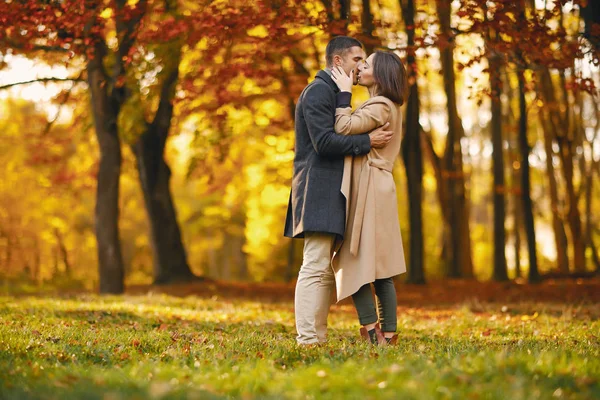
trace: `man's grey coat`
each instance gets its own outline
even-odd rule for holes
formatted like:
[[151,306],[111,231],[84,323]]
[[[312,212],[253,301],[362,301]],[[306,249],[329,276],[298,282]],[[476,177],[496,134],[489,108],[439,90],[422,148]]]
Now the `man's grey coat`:
[[346,136],[336,134],[334,130],[335,119],[336,97],[339,89],[327,72],[319,70],[314,81],[305,88],[298,99],[295,112],[295,153],[292,185],[286,219],[284,235],[288,237],[300,238],[304,237],[304,232],[319,232],[336,234],[343,238],[345,228],[345,211],[346,201],[341,191],[341,186],[345,155],[361,155],[370,152],[370,137],[366,134]]

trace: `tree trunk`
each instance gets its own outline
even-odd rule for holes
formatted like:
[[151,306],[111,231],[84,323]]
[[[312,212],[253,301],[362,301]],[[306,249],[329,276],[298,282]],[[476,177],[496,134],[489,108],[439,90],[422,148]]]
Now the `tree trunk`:
[[91,93],[92,108],[94,119],[96,135],[100,150],[100,155],[97,185],[95,216],[95,230],[97,242],[99,277],[99,293],[121,294],[124,290],[124,266],[120,243],[118,223],[119,217],[119,182],[121,167],[121,149],[117,126],[118,104],[109,97],[107,91],[108,83],[102,62],[105,54],[105,48],[103,43],[97,43],[95,47],[94,57],[88,60],[87,71],[89,88]]
[[[561,82],[567,115],[561,122],[559,112],[554,112],[550,119],[552,126],[555,139],[559,146],[559,156],[561,160],[561,167],[566,186],[568,203],[567,219],[571,236],[573,255],[574,271],[579,272],[585,271],[585,244],[582,229],[581,219],[578,207],[578,203],[579,197],[576,192],[574,184],[574,164],[573,160],[575,156],[575,138],[577,134],[574,130],[575,124],[570,124],[568,97],[564,83],[565,82]],[[542,75],[543,86],[547,89],[546,94],[550,100],[551,104],[559,105],[554,96],[553,86],[549,72],[546,68]]]
[[170,185],[171,170],[164,160],[164,145],[160,143],[160,134],[154,129],[150,128],[142,135],[133,147],[136,158],[138,171],[151,231],[150,236],[153,254],[154,284],[162,284],[177,281],[185,281],[194,277],[188,265],[186,253],[182,243],[181,235],[171,194]]
[[41,265],[41,254],[42,250],[40,244],[39,238],[35,236],[34,241],[34,259],[33,263],[31,279],[36,283],[40,283]]
[[593,240],[593,234],[594,228],[592,222],[592,199],[594,175],[597,171],[600,177],[600,161],[595,161],[594,148],[594,144],[598,136],[600,125],[600,112],[596,106],[595,111],[596,126],[594,128],[595,133],[589,142],[590,150],[590,165],[586,174],[585,193],[586,203],[585,201],[586,229],[586,245],[590,248],[593,262],[596,268],[596,272],[600,274],[600,258],[597,249]]
[[11,265],[12,261],[12,247],[13,243],[10,231],[6,236],[7,242],[7,246],[6,244],[4,259],[3,264],[7,270],[8,269],[9,269]]
[[248,280],[247,258],[243,248],[246,241],[245,235],[246,217],[245,208],[239,207],[233,211],[227,226],[222,229],[225,237],[222,249],[223,254],[222,258],[226,261],[223,266],[225,279]]
[[58,248],[54,248],[52,252],[53,258],[53,264],[52,277],[57,276],[59,273],[59,252]]
[[207,274],[211,278],[216,279],[220,277],[221,268],[219,264],[220,260],[219,255],[219,251],[216,247],[212,247],[207,250]]
[[[243,246],[245,242],[245,237],[239,234],[237,226],[230,229],[232,227],[225,227],[223,230],[223,243],[220,249],[217,250],[217,255],[219,259],[218,266],[220,279],[227,280],[246,280],[248,277],[247,265],[246,260],[246,255],[243,250]],[[241,230],[243,234],[243,228]]]
[[3,271],[7,270],[7,265],[6,260],[7,262],[8,244],[8,239],[9,239],[4,232],[0,230],[0,239],[7,239],[7,244],[5,248],[4,249],[4,255],[0,257],[0,270]]
[[541,81],[542,93],[545,103],[542,109],[542,115],[544,120],[545,144],[547,162],[547,168],[550,181],[551,196],[553,215],[553,224],[555,228],[555,236],[557,236],[557,251],[559,264],[558,266],[561,273],[568,274],[570,269],[568,255],[568,241],[559,209],[558,198],[558,192],[553,163],[554,152],[552,148],[553,140],[557,138],[560,124],[560,118],[558,114],[558,107],[550,74],[548,68],[543,68],[541,75]]
[[586,211],[586,245],[590,248],[593,262],[596,268],[596,271],[600,271],[600,258],[598,254],[597,250],[593,241],[592,210],[592,197],[594,170],[595,170],[594,165],[595,162],[593,158],[593,148],[592,150],[592,156],[590,161],[591,165],[586,178],[586,188],[585,195],[586,201],[585,205]]
[[247,256],[243,249],[246,241],[244,234],[240,235],[237,235],[233,242],[233,246],[234,250],[233,257],[234,264],[237,265],[237,280],[248,281],[249,277],[247,262]]
[[451,277],[473,277],[473,271],[468,210],[466,199],[465,181],[463,167],[461,139],[465,136],[461,119],[458,114],[456,100],[454,61],[453,53],[454,47],[454,38],[451,30],[450,21],[451,7],[449,2],[438,0],[436,1],[442,36],[448,40],[448,45],[440,49],[445,92],[447,100],[448,132],[443,162],[444,170],[442,174],[443,180],[439,184],[445,184],[445,191],[448,199],[441,207],[447,206],[449,215],[448,222],[449,240],[451,253],[449,259],[450,263],[447,274]]
[[544,138],[544,145],[546,156],[546,170],[549,182],[550,196],[552,216],[552,224],[553,228],[555,245],[557,253],[557,266],[560,273],[566,275],[569,273],[568,242],[563,222],[560,211],[558,195],[558,188],[553,161],[554,153],[552,147],[552,135],[548,116],[543,114],[547,113],[543,110],[540,118],[543,126]]
[[521,258],[521,224],[520,220],[522,213],[521,207],[517,205],[520,204],[520,199],[516,198],[518,196],[515,196],[514,219],[514,245],[515,267],[515,277],[519,279],[522,275]]
[[409,74],[414,80],[410,88],[407,109],[407,122],[401,150],[406,170],[409,201],[410,241],[410,258],[408,268],[409,274],[408,283],[425,284],[424,267],[424,255],[422,211],[423,164],[421,146],[421,127],[419,121],[419,109],[418,88],[416,78],[414,50],[414,15],[415,9],[413,0],[400,0],[400,5],[403,11],[404,21],[407,28],[408,39],[409,53],[407,60]]
[[58,249],[60,253],[63,262],[65,275],[69,278],[71,278],[71,266],[68,257],[68,252],[64,243],[62,236],[57,228],[55,228],[55,235],[57,239],[58,245]]
[[[511,193],[513,217],[514,221],[513,227],[514,243],[515,267],[515,277],[519,279],[522,275],[521,256],[521,236],[522,226],[523,210],[521,198],[521,188],[522,184],[520,163],[518,163],[519,155],[515,154],[515,150],[511,149],[509,151],[512,176],[512,184],[514,189]],[[516,138],[518,142],[518,131]]]
[[374,49],[378,44],[373,35],[374,27],[374,23],[370,5],[370,0],[362,0],[362,12],[361,25],[362,33],[360,38],[364,45],[367,56],[373,53]]
[[180,230],[172,198],[170,186],[171,171],[164,158],[164,151],[168,134],[170,127],[173,107],[171,102],[178,75],[178,61],[162,86],[159,105],[153,121],[132,147],[134,153],[136,157],[138,171],[151,230],[151,240],[153,255],[154,284],[161,284],[184,281],[197,278],[191,271],[187,261],[187,256],[182,242]]
[[351,0],[338,0],[340,13],[340,20],[344,21],[344,29],[347,35],[348,30],[348,26],[350,21],[351,13]]
[[[339,34],[347,35],[348,31],[348,26],[350,19],[350,0],[338,0],[337,4],[339,8],[339,17],[335,14],[334,5],[332,0],[322,0],[323,5],[327,14],[329,23],[331,25],[335,23],[341,23],[339,27],[337,25],[334,32],[329,32],[334,34],[330,37],[336,36]],[[317,65],[319,65],[319,60],[317,60]]]
[[[498,40],[498,34],[492,27],[488,26],[485,38],[486,43],[491,97],[491,117],[492,157],[493,185],[492,189],[494,210],[493,224],[494,228],[494,250],[493,279],[497,281],[504,281],[508,279],[505,250],[506,242],[506,235],[504,223],[506,218],[505,205],[505,177],[503,151],[502,124],[502,112],[501,95],[502,91],[501,72],[503,64],[500,53],[494,48]],[[488,23],[488,12],[487,3],[482,3],[484,21]]]
[[519,119],[519,147],[521,155],[521,175],[520,179],[521,183],[521,196],[523,211],[524,225],[527,241],[529,260],[529,283],[539,282],[540,278],[537,263],[536,242],[533,211],[533,204],[531,198],[529,156],[531,149],[528,143],[527,134],[527,108],[525,94],[525,80],[522,69],[518,71],[519,93],[519,108],[520,112]]
[[575,190],[573,182],[573,161],[574,151],[570,143],[564,143],[568,140],[559,140],[561,160],[563,167],[563,173],[566,185],[569,207],[567,217],[571,234],[571,238],[573,245],[573,255],[574,271],[581,272],[585,271],[585,246],[582,229],[581,219],[578,207],[578,197]]
[[234,239],[235,241],[235,236],[231,234],[226,227],[223,231],[224,238],[222,247],[220,248],[218,252],[220,260],[220,275],[222,279],[226,281],[230,281],[233,279],[233,275],[234,269],[232,268],[233,260],[233,253],[238,250],[235,247]]
[[[577,150],[582,144],[583,129],[579,129],[579,120],[576,115],[577,109],[571,112],[568,93],[564,71],[560,72],[560,83],[563,94],[566,116],[563,121],[564,130],[562,131],[567,135],[558,135],[557,140],[561,149],[560,153],[563,169],[563,174],[566,180],[569,203],[568,219],[572,238],[573,245],[574,269],[578,272],[585,272],[586,268],[585,250],[586,246],[578,203],[580,198],[579,191],[575,188],[573,179],[574,173],[574,161],[577,156]],[[576,67],[572,66],[573,74]]]
[[[103,39],[94,41],[92,53],[87,62],[88,85],[90,90],[96,135],[100,149],[100,157],[97,181],[97,190],[95,216],[95,227],[97,242],[99,274],[99,293],[122,293],[124,289],[124,266],[120,242],[118,225],[119,215],[119,182],[122,158],[120,141],[117,122],[121,106],[126,97],[125,87],[118,84],[125,75],[124,59],[133,45],[137,28],[144,13],[146,2],[141,0],[137,6],[141,12],[126,20],[122,18],[127,0],[117,0],[116,27],[119,44],[112,67],[113,73],[109,80],[104,64],[108,49]],[[84,27],[84,32],[89,32],[95,25],[95,19]]]
[[490,82],[492,95],[491,96],[491,110],[492,114],[491,123],[491,130],[493,150],[492,156],[493,160],[493,193],[494,215],[494,261],[493,278],[497,281],[504,281],[508,280],[505,250],[506,242],[506,234],[504,225],[506,216],[505,207],[505,180],[503,150],[502,127],[502,111],[500,95],[501,91],[500,70],[501,66],[497,55],[491,55],[489,58]]
[[423,132],[422,136],[423,144],[423,148],[426,150],[432,165],[437,184],[436,187],[437,196],[440,207],[440,211],[444,222],[444,227],[442,237],[442,245],[440,251],[439,257],[443,264],[444,265],[448,265],[449,253],[448,249],[450,241],[449,232],[450,234],[449,225],[450,227],[448,207],[444,206],[448,203],[445,185],[443,184],[444,180],[442,173],[442,165],[440,158],[435,151],[432,138],[429,133]]

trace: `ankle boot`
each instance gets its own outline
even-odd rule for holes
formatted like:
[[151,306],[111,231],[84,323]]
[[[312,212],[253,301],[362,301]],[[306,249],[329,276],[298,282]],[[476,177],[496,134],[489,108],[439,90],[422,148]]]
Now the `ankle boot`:
[[360,334],[363,340],[367,341],[371,343],[374,343],[371,333],[375,334],[375,329],[370,330],[372,331],[366,331],[368,330],[364,327],[361,327],[360,330]]
[[361,337],[365,340],[370,342],[370,343],[382,346],[387,344],[386,340],[380,328],[380,325],[377,323],[374,328],[368,331],[365,327],[361,327],[360,330]]
[[377,323],[375,327],[376,342],[374,343],[380,346],[386,346],[387,344],[385,337],[382,331],[379,323]]
[[397,345],[398,335],[396,334],[389,338],[385,338],[387,345],[393,346]]

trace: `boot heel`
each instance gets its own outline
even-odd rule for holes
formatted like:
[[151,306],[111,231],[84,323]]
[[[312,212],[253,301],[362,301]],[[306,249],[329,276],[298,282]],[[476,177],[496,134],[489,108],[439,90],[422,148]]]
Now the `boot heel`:
[[372,342],[380,346],[385,346],[388,344],[382,331],[381,330],[380,325],[381,324],[377,323],[374,329],[375,331],[376,342]]

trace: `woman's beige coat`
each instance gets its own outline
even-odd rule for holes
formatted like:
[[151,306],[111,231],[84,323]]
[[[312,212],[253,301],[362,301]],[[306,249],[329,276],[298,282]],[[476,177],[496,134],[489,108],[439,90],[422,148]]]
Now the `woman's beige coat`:
[[335,129],[338,134],[347,135],[366,133],[389,121],[394,134],[389,144],[381,149],[373,149],[365,156],[346,156],[341,190],[346,198],[346,227],[344,241],[336,246],[338,250],[332,260],[335,276],[338,302],[355,293],[364,285],[379,279],[388,278],[406,272],[406,268],[397,207],[396,187],[392,174],[393,164],[399,154],[402,136],[402,119],[400,107],[385,97],[377,96],[368,100],[353,112],[350,107],[336,109],[336,120]]

